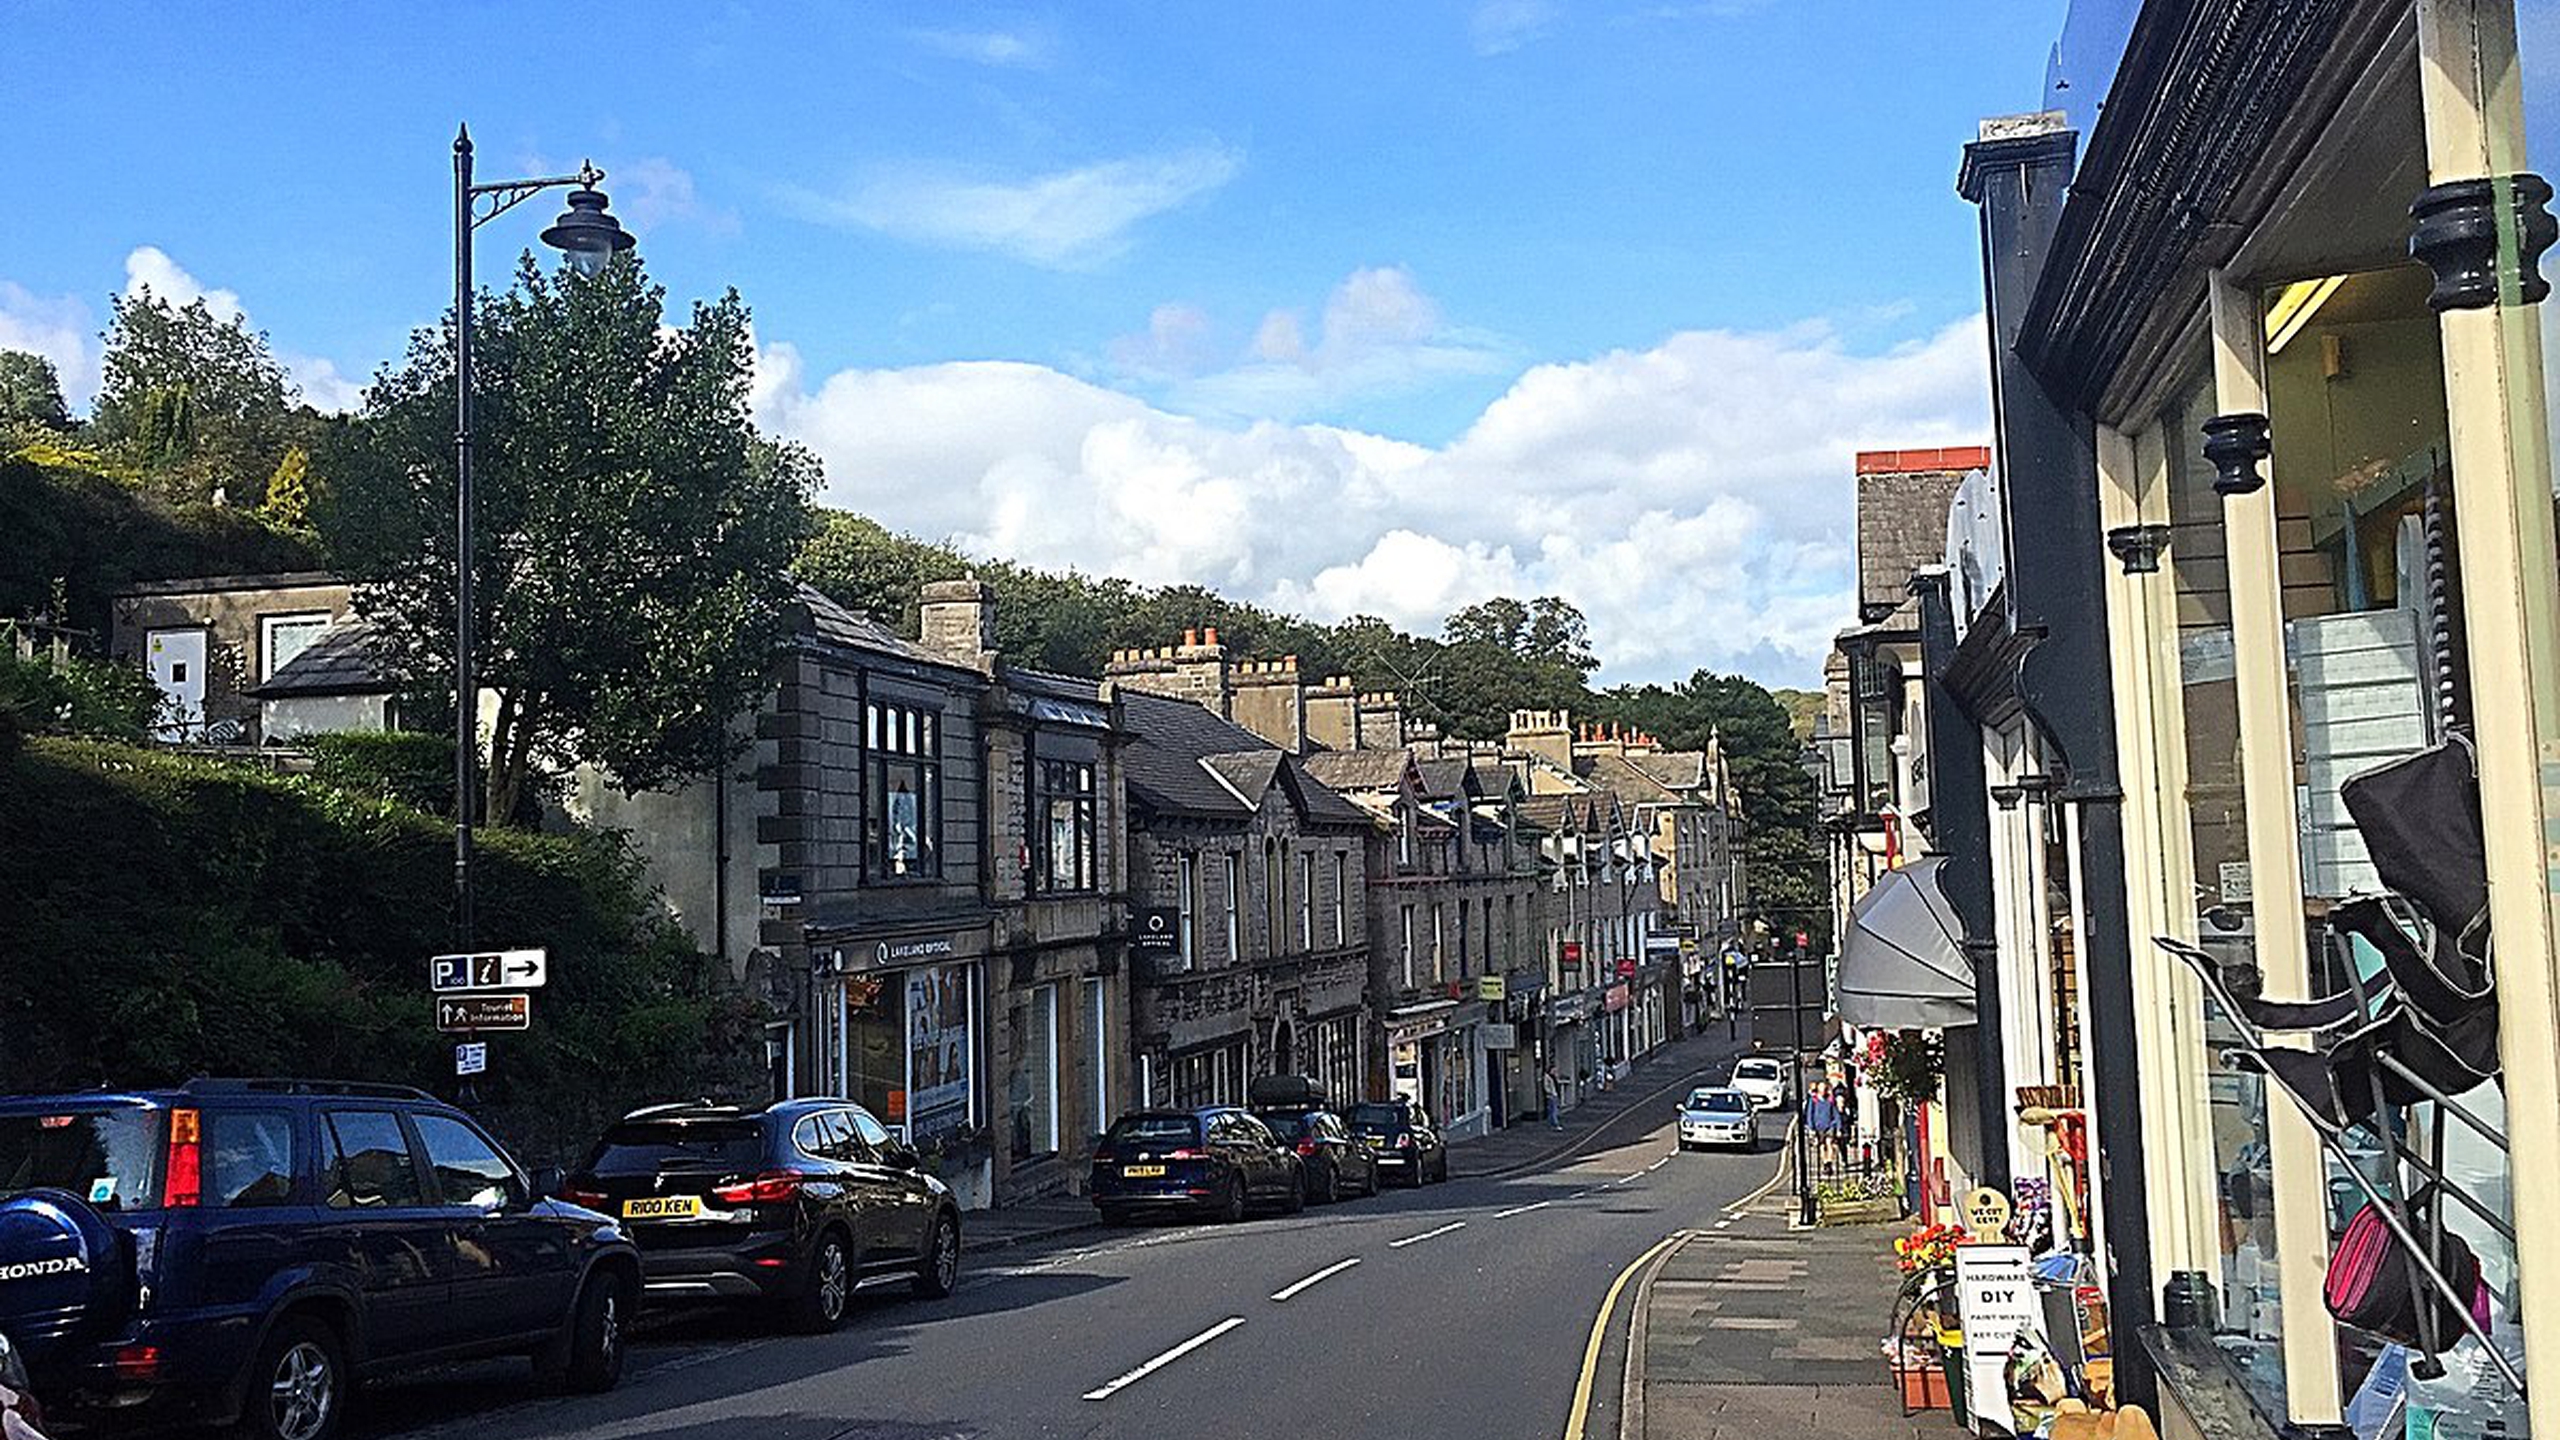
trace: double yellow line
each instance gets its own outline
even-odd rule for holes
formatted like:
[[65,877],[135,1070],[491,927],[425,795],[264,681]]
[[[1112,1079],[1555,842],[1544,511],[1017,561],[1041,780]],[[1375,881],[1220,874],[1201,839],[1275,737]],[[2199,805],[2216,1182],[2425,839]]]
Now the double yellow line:
[[[1628,1282],[1654,1260],[1690,1234],[1684,1230],[1665,1237],[1621,1270],[1610,1285],[1590,1332],[1564,1435],[1564,1440],[1584,1440],[1596,1374],[1611,1317]],[[1637,1440],[1641,1438],[1621,1436],[1621,1440]]]

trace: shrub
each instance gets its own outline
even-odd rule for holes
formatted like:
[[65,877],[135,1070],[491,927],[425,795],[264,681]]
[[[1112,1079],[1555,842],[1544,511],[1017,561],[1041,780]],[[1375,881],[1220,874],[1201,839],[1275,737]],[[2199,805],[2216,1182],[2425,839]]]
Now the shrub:
[[313,777],[322,783],[365,796],[397,803],[435,816],[453,813],[454,749],[451,735],[393,731],[328,733],[305,737],[301,743],[314,755]]
[[149,732],[161,704],[161,692],[147,672],[128,664],[71,657],[59,661],[43,656],[23,660],[16,655],[9,627],[0,624],[0,751],[13,750],[20,735],[37,734],[94,736],[139,743]]
[[[283,1074],[396,1082],[451,1094],[451,1040],[433,1029],[426,960],[450,947],[450,831],[416,809],[313,780],[94,741],[36,738],[0,767],[0,997],[0,1093],[173,1082],[197,1074]],[[656,906],[632,851],[615,836],[488,832],[480,850],[477,939],[488,945],[547,947],[552,969],[528,1034],[494,1036],[479,1110],[532,1164],[571,1158],[615,1113],[656,1098],[747,1092],[758,1079],[747,1057],[756,1018]]]

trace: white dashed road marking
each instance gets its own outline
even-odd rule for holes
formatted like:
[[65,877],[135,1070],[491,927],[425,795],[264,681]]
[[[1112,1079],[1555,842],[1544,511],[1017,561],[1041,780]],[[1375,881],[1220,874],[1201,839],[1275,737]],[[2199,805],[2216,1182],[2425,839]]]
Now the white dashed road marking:
[[1497,1213],[1493,1218],[1507,1218],[1548,1207],[1553,1203],[1550,1199],[1517,1206]]
[[1331,1276],[1363,1263],[1359,1257],[1345,1259],[1301,1279],[1272,1294],[1269,1298],[1276,1302],[1284,1302]]
[[1094,1389],[1083,1394],[1082,1399],[1089,1401],[1103,1401],[1137,1381],[1245,1323],[1244,1317],[1229,1317],[1219,1323]]
[[1467,1222],[1463,1221],[1455,1221],[1431,1230],[1390,1242],[1389,1248],[1401,1248],[1464,1228]]

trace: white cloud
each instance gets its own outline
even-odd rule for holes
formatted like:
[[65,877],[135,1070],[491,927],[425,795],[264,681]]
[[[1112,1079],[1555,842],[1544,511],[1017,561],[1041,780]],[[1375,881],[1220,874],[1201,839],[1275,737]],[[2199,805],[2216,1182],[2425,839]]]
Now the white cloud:
[[1053,63],[1055,45],[1050,34],[1034,29],[979,31],[931,30],[910,31],[909,39],[919,47],[948,57],[990,67],[1038,69]]
[[735,213],[701,201],[692,173],[663,158],[655,156],[620,162],[604,183],[614,210],[636,230],[649,231],[673,223],[691,223],[717,233],[736,233],[740,224]]
[[144,291],[183,307],[201,299],[215,319],[245,321],[246,312],[235,292],[205,286],[158,247],[145,244],[128,253],[125,263],[127,278],[124,294],[129,300]]
[[85,410],[99,385],[99,359],[95,318],[87,306],[74,296],[41,297],[14,283],[0,279],[0,350],[24,351],[42,356],[53,363],[69,406],[75,411]]
[[[1401,266],[1356,269],[1326,296],[1312,343],[1300,312],[1286,307],[1266,312],[1240,357],[1220,368],[1215,362],[1214,322],[1194,306],[1161,306],[1151,315],[1149,331],[1114,341],[1109,354],[1120,375],[1145,383],[1167,382],[1163,400],[1178,412],[1228,419],[1293,419],[1359,400],[1412,392],[1453,376],[1491,374],[1507,361],[1504,347],[1490,338],[1448,326],[1438,306]],[[1168,363],[1169,342],[1178,338],[1180,364]],[[1182,326],[1176,336],[1166,333],[1169,320]]]
[[1486,0],[1476,8],[1470,20],[1470,35],[1477,55],[1490,56],[1511,52],[1543,34],[1559,16],[1559,7],[1551,0]]
[[993,251],[1045,266],[1071,269],[1104,260],[1124,250],[1136,225],[1221,188],[1241,170],[1242,154],[1226,147],[1206,146],[1155,155],[1125,158],[1021,180],[990,180],[928,169],[880,175],[841,198],[797,197],[816,215],[914,241]]
[[[764,423],[811,444],[828,462],[828,501],[979,553],[1157,583],[1194,582],[1330,619],[1366,611],[1428,633],[1452,610],[1495,594],[1561,594],[1586,610],[1610,679],[1680,678],[1694,668],[1740,669],[1771,681],[1812,683],[1833,631],[1852,620],[1851,476],[1856,449],[1980,442],[1985,427],[1984,338],[1977,318],[1883,353],[1858,352],[1822,323],[1764,332],[1683,331],[1652,347],[1530,369],[1448,446],[1428,447],[1329,426],[1191,418],[1041,365],[983,363],[809,376],[787,345],[762,350],[756,405]],[[1437,318],[1395,282],[1373,281],[1337,291],[1343,336],[1410,337]],[[1255,349],[1286,354],[1271,322]]]

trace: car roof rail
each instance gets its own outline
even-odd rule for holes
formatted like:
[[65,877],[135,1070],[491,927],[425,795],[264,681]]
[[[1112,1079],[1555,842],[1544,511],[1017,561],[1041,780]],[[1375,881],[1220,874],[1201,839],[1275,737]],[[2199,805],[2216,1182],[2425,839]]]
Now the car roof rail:
[[680,1114],[702,1113],[726,1115],[741,1115],[747,1112],[737,1106],[723,1104],[704,1097],[690,1100],[665,1102],[640,1107],[625,1113],[620,1119],[626,1121]]
[[194,1077],[178,1088],[188,1094],[262,1094],[321,1095],[436,1102],[435,1097],[415,1087],[374,1082],[263,1077]]

